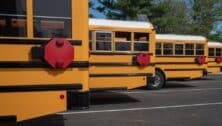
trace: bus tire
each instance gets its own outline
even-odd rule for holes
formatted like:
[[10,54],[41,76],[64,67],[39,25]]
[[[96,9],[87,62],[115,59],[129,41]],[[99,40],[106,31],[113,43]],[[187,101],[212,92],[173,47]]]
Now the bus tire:
[[158,90],[164,87],[165,83],[165,79],[163,74],[161,73],[163,72],[157,71],[155,73],[155,80],[153,84],[148,84],[148,89],[153,90]]

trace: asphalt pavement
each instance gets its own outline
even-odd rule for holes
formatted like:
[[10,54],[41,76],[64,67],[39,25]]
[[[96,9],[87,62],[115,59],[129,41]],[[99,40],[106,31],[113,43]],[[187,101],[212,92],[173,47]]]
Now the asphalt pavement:
[[129,91],[109,91],[97,92],[91,93],[91,104],[90,109],[78,111],[69,111],[46,117],[29,121],[19,124],[19,126],[222,126],[222,74],[216,74],[214,75],[210,75],[206,78],[201,79],[197,80],[183,81],[171,81],[167,82],[166,88],[156,91],[146,90],[145,88],[137,89]]

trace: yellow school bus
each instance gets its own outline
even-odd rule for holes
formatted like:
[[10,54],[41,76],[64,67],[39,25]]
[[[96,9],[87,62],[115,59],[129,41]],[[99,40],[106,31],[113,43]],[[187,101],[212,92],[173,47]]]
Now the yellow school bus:
[[222,70],[222,43],[218,42],[208,42],[208,49],[209,47],[208,54],[208,72],[211,73],[221,72]]
[[163,87],[165,85],[165,81],[167,80],[182,79],[191,79],[200,78],[203,76],[207,75],[207,61],[208,49],[207,40],[205,37],[199,36],[184,35],[162,34],[157,34],[156,37],[156,52],[155,50],[156,57],[155,61],[156,73],[155,86],[159,88],[159,89]]
[[117,89],[132,89],[144,86],[150,86],[154,81],[154,77],[155,71],[154,67],[155,55],[154,53],[155,49],[155,31],[152,24],[145,22],[123,21],[112,20],[102,19],[90,19],[89,24],[89,38],[90,46],[89,44],[90,51],[90,55],[89,62],[90,60],[89,79],[89,88],[92,90]]
[[0,5],[0,123],[7,121],[21,121],[67,110],[67,107],[78,107],[79,100],[75,100],[79,98],[84,101],[80,103],[83,107],[87,107],[88,85],[88,68],[89,64],[88,59],[88,0],[5,0],[1,0]]

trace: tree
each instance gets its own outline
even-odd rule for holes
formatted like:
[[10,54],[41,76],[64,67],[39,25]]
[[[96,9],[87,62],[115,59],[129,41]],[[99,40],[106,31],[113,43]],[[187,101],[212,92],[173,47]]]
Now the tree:
[[213,28],[214,23],[222,20],[222,1],[220,0],[192,0],[192,14],[191,12],[192,20],[192,27],[191,32],[193,32],[202,35],[206,36],[210,36],[210,32]]
[[155,4],[152,9],[152,14],[151,21],[154,25],[155,26],[158,33],[173,33],[184,34],[188,33],[189,29],[188,25],[189,19],[187,15],[187,7],[185,2],[176,0],[164,0]]
[[[89,9],[93,9],[94,3],[91,1],[89,1]],[[94,17],[94,16],[91,12],[90,10],[89,12],[89,17]]]
[[149,15],[150,11],[149,9],[152,5],[152,0],[98,0],[98,2],[103,6],[100,6],[96,9],[100,12],[104,13],[108,18],[115,19],[120,19],[127,20],[125,19],[132,20],[136,20],[138,14],[142,14]]

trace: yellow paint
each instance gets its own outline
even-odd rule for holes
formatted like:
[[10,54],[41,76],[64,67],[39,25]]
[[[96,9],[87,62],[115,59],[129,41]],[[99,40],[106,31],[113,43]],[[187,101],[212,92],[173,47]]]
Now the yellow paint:
[[[66,111],[66,107],[67,102],[66,98],[64,100],[60,100],[58,95],[63,94],[66,96],[66,91],[60,91],[58,92],[32,92],[10,93],[0,93],[0,116],[14,115],[17,116],[17,121],[20,121],[56,113],[57,112]],[[88,81],[88,68],[71,68],[60,70],[62,69],[28,68],[0,68],[0,75],[1,77],[0,82],[0,86],[25,85],[40,85],[63,84],[82,84],[83,87],[82,92],[89,91]],[[74,46],[75,52],[75,57],[74,61],[88,61],[89,56],[88,45],[88,0],[72,0],[72,37],[67,40],[82,40],[82,45],[78,46]],[[31,56],[31,48],[37,45],[13,44],[0,44],[0,61],[27,61],[25,62],[35,61]],[[27,37],[15,37],[1,36],[0,39],[14,39],[41,40],[42,42],[46,42],[52,38],[33,38],[33,0],[26,0],[27,16]]]
[[132,89],[140,87],[146,86],[147,82],[146,77],[140,76],[142,77],[90,77],[89,81],[90,85],[89,84],[90,88],[98,88],[96,89],[103,88],[123,88]]
[[[217,56],[213,56],[215,57],[209,57],[208,60],[208,67],[207,71],[210,73],[215,73],[222,72],[221,70],[222,66],[222,63],[217,63],[216,60]],[[216,48],[221,48],[222,50],[222,46],[210,46],[207,48],[214,48],[215,50],[214,54],[215,53],[216,55]]]
[[[204,69],[207,70],[207,64],[208,58],[207,58],[206,59],[206,64],[200,65],[199,64],[195,62],[195,58],[199,56],[196,56],[196,44],[203,44],[204,42],[204,56],[208,57],[207,56],[208,54],[208,47],[207,42],[197,41],[193,41],[187,40],[179,41],[175,39],[169,40],[158,39],[156,42],[160,42],[162,46],[162,52],[161,56],[156,56],[155,60],[156,62],[156,63],[155,67],[161,69],[164,73],[166,77],[166,79],[170,79],[175,78],[175,79],[180,78],[188,78],[192,79],[201,78],[203,75],[203,71]],[[184,45],[184,49],[183,50],[185,55],[185,45],[187,43],[195,44],[194,45],[194,56],[189,56],[187,57],[184,55],[179,56],[175,55],[175,46],[173,46],[173,55],[167,56],[165,55],[164,57],[163,52],[163,44],[166,43],[170,43],[174,44],[177,43],[182,44]],[[200,70],[194,70],[196,69],[202,69]],[[164,70],[166,69],[171,69],[169,70]],[[181,70],[182,69],[184,70]]]
[[[17,121],[21,121],[38,117],[43,116],[54,113],[59,112],[66,111],[66,107],[67,105],[66,100],[65,100],[67,96],[65,91],[60,91],[56,92],[34,92],[14,93],[1,93],[0,96],[0,105],[1,107],[0,112],[0,116],[6,116],[17,115]],[[60,95],[64,95],[64,99],[60,99]]]
[[[134,46],[134,33],[138,32],[141,33],[145,33],[149,34],[149,39],[150,37],[149,44],[149,52],[147,49],[147,53],[151,54],[151,63],[155,63],[155,53],[154,55],[155,47],[155,31],[151,29],[147,28],[140,29],[138,28],[129,28],[115,27],[93,26],[89,26],[90,31],[92,31],[93,50],[91,51],[90,58],[90,63],[122,63],[130,65],[132,65],[132,61],[134,56],[136,52],[133,50]],[[109,77],[90,77],[89,86],[91,88],[113,88],[124,87],[128,89],[131,89],[141,87],[146,85],[147,84],[146,77],[140,76],[124,77],[118,76],[120,77],[107,76]],[[150,65],[145,67],[133,66],[97,66],[95,65],[90,67],[89,71],[90,75],[93,74],[98,74],[102,75],[107,74],[139,74],[144,73],[155,74],[155,70],[154,65]],[[111,32],[112,34],[112,51],[110,52],[106,55],[98,55],[92,53],[100,53],[96,51],[96,42],[95,44],[96,39],[95,32],[97,31],[102,31]],[[126,32],[131,34],[131,50],[127,53],[131,53],[128,55],[122,55],[116,54],[114,53],[118,53],[115,49],[115,42],[117,39],[121,39],[122,40],[127,38],[117,38],[116,39],[115,32]],[[109,55],[112,54],[114,55]]]

